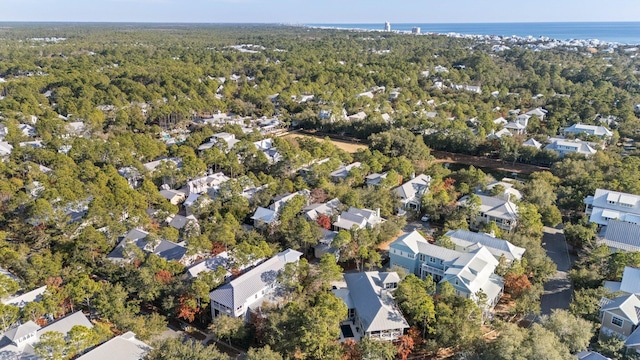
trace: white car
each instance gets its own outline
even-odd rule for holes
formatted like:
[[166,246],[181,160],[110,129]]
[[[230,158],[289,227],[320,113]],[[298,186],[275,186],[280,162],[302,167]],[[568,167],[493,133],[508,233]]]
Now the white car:
[[427,215],[423,215],[425,216],[422,216],[421,221],[424,222],[428,222],[430,219],[431,218]]

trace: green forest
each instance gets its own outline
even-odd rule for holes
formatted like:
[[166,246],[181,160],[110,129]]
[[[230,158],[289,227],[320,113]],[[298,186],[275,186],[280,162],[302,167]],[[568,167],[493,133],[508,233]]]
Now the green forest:
[[[617,296],[602,286],[604,281],[620,281],[625,267],[640,267],[639,252],[615,252],[598,242],[599,228],[586,217],[584,199],[601,189],[640,195],[639,131],[640,60],[625,49],[604,44],[596,48],[562,46],[540,50],[535,42],[515,42],[496,52],[498,42],[468,38],[259,25],[6,24],[0,28],[0,223],[0,298],[47,286],[40,299],[21,306],[0,304],[0,329],[4,332],[31,321],[41,326],[80,310],[91,320],[93,328],[78,327],[66,334],[47,331],[33,349],[43,359],[72,359],[129,330],[152,347],[146,359],[228,359],[243,353],[246,359],[405,359],[420,355],[430,358],[483,359],[570,359],[588,348],[613,359],[633,359],[639,356],[619,338],[600,335],[600,298]],[[486,312],[480,302],[458,296],[452,287],[394,269],[403,278],[393,296],[410,327],[397,341],[338,341],[348,308],[331,290],[344,273],[386,269],[389,263],[388,244],[426,215],[434,232],[423,235],[439,246],[454,249],[446,231],[473,228],[472,220],[481,214],[477,191],[489,190],[492,197],[506,194],[502,184],[487,190],[487,185],[506,177],[514,177],[513,188],[519,191],[517,226],[509,232],[490,222],[479,229],[527,250],[522,259],[508,264],[501,260],[495,272],[504,279],[505,304],[502,311]],[[276,275],[282,298],[250,313],[248,319],[212,315],[211,292],[248,269],[288,248],[302,252],[303,257]],[[543,235],[548,227],[563,229],[573,262],[569,276],[574,290],[570,305],[541,316],[544,284],[556,275],[556,265],[544,250]],[[331,246],[341,255],[314,257],[314,247],[338,219],[323,214],[313,221],[305,215],[310,205],[323,203],[338,198],[340,212],[351,208],[376,210],[385,221],[375,226],[337,230]],[[394,188],[419,174],[430,175],[429,189],[419,200],[419,211],[404,211]],[[475,164],[450,164],[434,155],[431,150],[497,160],[503,166],[536,165],[541,171],[516,173]],[[215,172],[226,180],[187,207],[182,189]],[[558,137],[593,148],[593,155],[563,154],[544,146],[527,146],[528,140],[548,144]],[[256,226],[255,211],[268,208],[285,195],[306,191],[309,196],[295,195],[277,210],[277,221],[263,227]],[[190,277],[189,266],[224,252],[229,255],[229,269],[221,266]],[[520,115],[541,108],[545,115],[527,115],[526,133],[494,137]],[[612,136],[564,133],[564,129],[578,123],[606,128]],[[166,243],[186,250],[179,260],[149,250]],[[145,233],[141,247],[125,241],[133,229]],[[336,182],[333,172],[356,161],[360,164]],[[161,336],[170,327],[189,339],[182,341]],[[233,138],[204,146],[222,132]],[[359,145],[357,150],[344,149],[336,139]],[[118,247],[123,261],[112,261],[110,254]],[[269,140],[269,150],[262,151],[255,143]],[[371,186],[371,176],[385,174],[380,182]],[[456,86],[480,87],[480,94]],[[315,136],[288,136],[298,130]],[[184,217],[187,225],[174,225]]]

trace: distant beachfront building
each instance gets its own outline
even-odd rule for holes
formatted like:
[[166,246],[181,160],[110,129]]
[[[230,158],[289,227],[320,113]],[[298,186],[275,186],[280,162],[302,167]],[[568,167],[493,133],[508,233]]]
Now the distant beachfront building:
[[412,30],[412,34],[420,34],[421,32],[421,28],[419,27],[413,27]]
[[391,31],[391,26],[390,22],[385,22],[384,29],[384,31],[389,32]]

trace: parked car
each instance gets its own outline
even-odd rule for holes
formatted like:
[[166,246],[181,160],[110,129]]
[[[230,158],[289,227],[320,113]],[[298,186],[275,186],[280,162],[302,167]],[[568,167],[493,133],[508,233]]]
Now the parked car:
[[430,219],[431,218],[427,215],[423,215],[425,216],[422,216],[421,221],[424,222],[428,222]]

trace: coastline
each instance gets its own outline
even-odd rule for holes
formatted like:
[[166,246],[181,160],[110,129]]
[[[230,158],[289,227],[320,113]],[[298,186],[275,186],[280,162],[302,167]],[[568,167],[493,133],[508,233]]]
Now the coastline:
[[[404,23],[392,25],[391,31],[385,31],[382,24],[363,23],[359,24],[302,24],[303,27],[319,29],[364,32],[388,32],[403,35],[437,35],[462,38],[469,38],[481,40],[493,40],[533,42],[552,42],[563,43],[570,46],[631,46],[640,45],[640,35],[631,36],[627,34],[640,34],[640,32],[630,32],[630,30],[640,29],[640,22],[619,22],[615,23],[603,22],[574,22],[560,23],[550,22],[548,23],[436,23],[432,24]],[[546,29],[554,27],[560,29],[556,35],[553,31],[546,31],[550,35],[533,35],[534,31],[522,30],[529,28],[542,28]],[[580,33],[594,32],[608,32],[608,34],[597,36],[586,36]],[[413,27],[422,28],[422,32],[417,34],[412,32]],[[627,27],[631,29],[619,29],[620,33],[614,31],[613,27]],[[457,31],[443,30],[444,29],[457,29]],[[438,27],[440,31],[430,29]],[[614,41],[609,38],[619,38]]]

